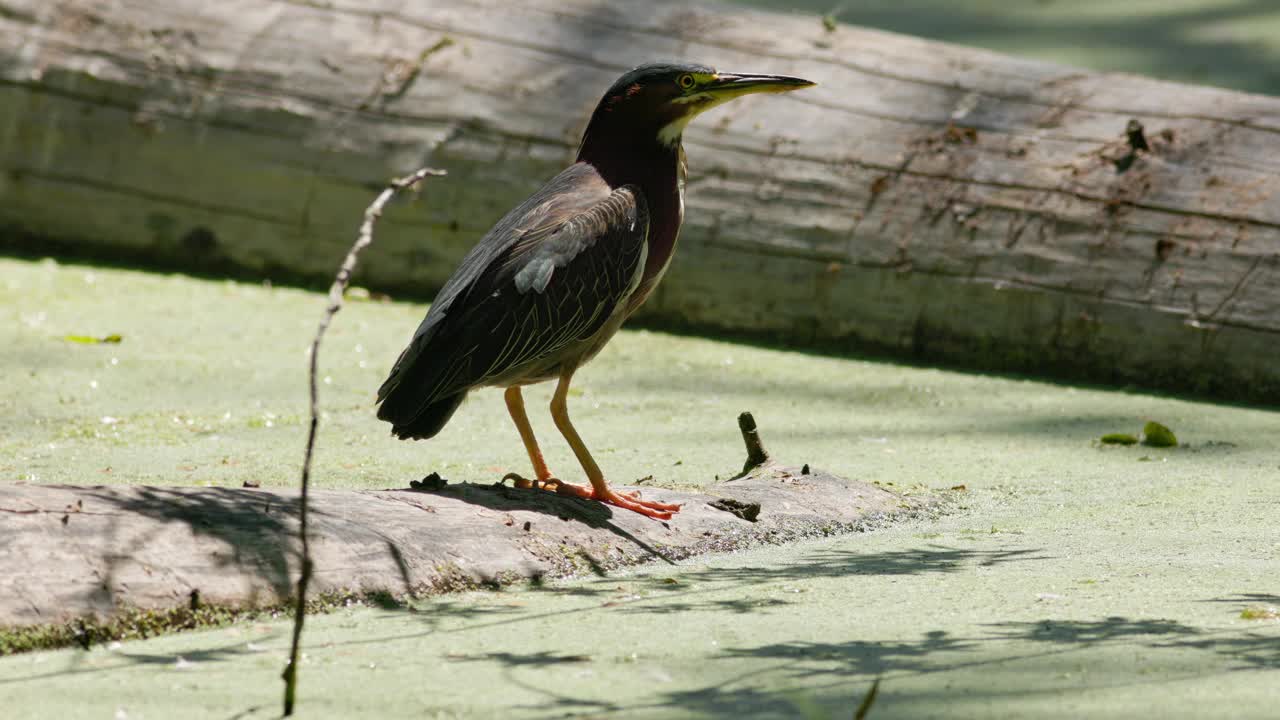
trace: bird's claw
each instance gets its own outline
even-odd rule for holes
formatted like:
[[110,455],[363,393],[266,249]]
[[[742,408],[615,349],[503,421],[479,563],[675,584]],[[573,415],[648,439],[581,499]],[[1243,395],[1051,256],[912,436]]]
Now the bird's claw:
[[511,480],[516,488],[544,490],[567,496],[593,500],[623,508],[655,519],[666,520],[681,509],[681,505],[642,500],[638,491],[622,493],[607,488],[602,492],[597,492],[594,487],[570,484],[553,477],[537,479],[529,479],[513,472],[503,476],[502,483]]
[[537,489],[552,490],[552,486],[557,486],[561,484],[561,480],[552,477],[533,479],[526,478],[517,473],[511,472],[503,476],[500,482],[504,483],[509,480],[513,482],[514,487],[522,489]]
[[664,520],[670,519],[673,513],[677,512],[681,509],[681,505],[656,502],[641,499],[638,492],[626,493],[620,493],[606,488],[601,492],[592,487],[560,483],[556,489],[557,493],[598,501],[632,511],[655,519]]

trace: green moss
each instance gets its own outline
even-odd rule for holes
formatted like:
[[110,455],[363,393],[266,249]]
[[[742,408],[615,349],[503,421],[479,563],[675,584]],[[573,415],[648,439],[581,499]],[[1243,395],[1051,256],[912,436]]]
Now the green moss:
[[[221,627],[236,623],[292,616],[293,603],[251,608],[206,605],[195,602],[186,606],[162,610],[135,608],[121,609],[108,619],[82,618],[62,623],[0,629],[0,656],[32,651],[76,646],[86,649],[108,642],[145,639],[171,633]],[[380,596],[349,593],[322,594],[308,602],[308,614],[323,613],[354,605],[381,606]]]
[[[256,607],[236,607],[202,604],[197,596],[185,606],[167,609],[119,608],[109,619],[81,618],[65,622],[14,628],[0,628],[0,656],[33,651],[77,646],[85,649],[108,642],[145,639],[178,632],[217,628],[237,623],[293,617],[293,601]],[[444,594],[484,589],[495,590],[527,580],[513,573],[502,573],[490,580],[476,580],[453,564],[438,567],[439,575],[433,582],[413,588],[411,592],[398,595],[384,590],[369,592],[343,591],[322,593],[307,601],[307,614],[325,614],[356,606],[389,609],[403,607],[407,601],[422,600]],[[582,569],[590,569],[584,562]]]

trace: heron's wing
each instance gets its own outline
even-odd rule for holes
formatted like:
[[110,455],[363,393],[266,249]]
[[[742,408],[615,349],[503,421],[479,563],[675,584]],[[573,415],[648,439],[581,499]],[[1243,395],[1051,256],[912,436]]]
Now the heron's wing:
[[593,171],[578,170],[573,177],[565,178],[569,169],[547,188],[508,216],[476,247],[451,279],[379,391],[379,417],[404,426],[433,401],[477,387],[520,366],[550,360],[576,342],[592,337],[635,289],[644,265],[648,220],[647,206],[639,190],[629,186],[610,191]]

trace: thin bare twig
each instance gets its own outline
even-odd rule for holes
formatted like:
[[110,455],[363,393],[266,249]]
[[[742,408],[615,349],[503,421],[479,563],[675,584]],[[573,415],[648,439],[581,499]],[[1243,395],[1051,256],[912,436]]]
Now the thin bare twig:
[[876,699],[881,678],[877,677],[868,692],[864,697],[860,705],[856,710],[854,716],[854,720],[865,720],[870,710]]
[[412,174],[392,181],[366,209],[357,239],[346,256],[329,290],[327,305],[310,348],[309,365],[310,421],[301,476],[301,485],[299,527],[302,555],[300,576],[297,584],[295,613],[290,656],[282,676],[285,683],[284,716],[291,716],[295,704],[300,641],[304,623],[307,591],[313,569],[309,548],[308,527],[308,496],[310,473],[318,424],[318,352],[323,337],[332,319],[342,307],[344,294],[356,265],[358,253],[372,243],[374,227],[387,203],[401,191],[415,186],[428,176],[444,176],[444,170],[424,168]]

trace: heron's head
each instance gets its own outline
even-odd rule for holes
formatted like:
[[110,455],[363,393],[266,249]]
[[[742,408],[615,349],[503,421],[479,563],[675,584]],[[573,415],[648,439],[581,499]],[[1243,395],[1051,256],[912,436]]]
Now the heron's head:
[[589,139],[594,142],[647,144],[655,139],[661,144],[670,147],[679,144],[684,129],[693,118],[707,110],[744,95],[756,93],[779,93],[812,86],[816,83],[799,78],[777,75],[720,73],[710,67],[694,64],[646,64],[623,74],[606,93],[596,108],[584,138],[584,150]]

